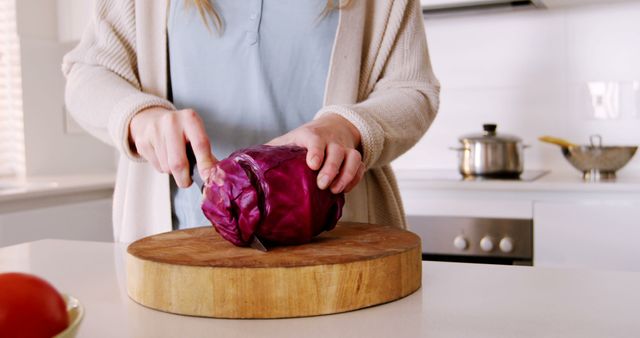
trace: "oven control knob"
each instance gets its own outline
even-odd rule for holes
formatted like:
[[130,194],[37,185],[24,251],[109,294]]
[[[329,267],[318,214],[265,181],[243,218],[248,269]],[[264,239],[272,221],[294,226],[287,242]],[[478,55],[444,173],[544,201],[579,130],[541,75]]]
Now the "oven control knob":
[[503,237],[499,243],[500,250],[505,253],[509,253],[513,251],[514,247],[513,239],[512,239],[509,237]]
[[493,239],[487,235],[480,240],[480,247],[483,251],[487,252],[491,252],[493,250],[494,246]]
[[454,247],[462,251],[467,249],[468,247],[468,242],[466,238],[461,235],[459,235],[455,237],[453,243]]

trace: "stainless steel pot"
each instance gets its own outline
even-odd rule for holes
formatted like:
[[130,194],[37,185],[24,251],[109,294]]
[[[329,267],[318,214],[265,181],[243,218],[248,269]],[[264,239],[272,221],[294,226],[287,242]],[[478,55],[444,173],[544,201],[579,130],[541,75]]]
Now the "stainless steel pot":
[[514,178],[518,178],[523,171],[524,166],[523,161],[523,151],[527,146],[523,145],[522,141],[519,137],[510,135],[496,133],[497,124],[483,124],[484,133],[465,135],[458,139],[463,146],[460,148],[451,148],[459,152],[459,170],[462,175],[466,177],[474,177],[478,176],[485,177]]

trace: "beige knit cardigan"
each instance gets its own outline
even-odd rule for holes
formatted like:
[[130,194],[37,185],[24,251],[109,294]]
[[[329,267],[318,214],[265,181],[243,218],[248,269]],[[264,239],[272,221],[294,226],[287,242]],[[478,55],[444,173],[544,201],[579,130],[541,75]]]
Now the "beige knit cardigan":
[[[338,114],[350,121],[360,132],[364,162],[367,170],[363,180],[347,197],[343,220],[366,222],[405,227],[404,212],[390,162],[414,145],[426,131],[437,113],[439,98],[439,84],[431,70],[419,0],[355,0],[346,8],[341,10],[326,83],[324,106],[315,117],[331,113]],[[153,106],[175,109],[167,98],[167,38],[166,29],[167,1],[151,0],[97,0],[93,20],[77,47],[64,57],[63,71],[67,78],[66,101],[69,110],[80,125],[97,138],[116,147],[120,154],[114,197],[113,217],[114,239],[120,242],[129,242],[142,237],[172,230],[169,175],[157,172],[130,148],[128,140],[129,123],[136,113]]]

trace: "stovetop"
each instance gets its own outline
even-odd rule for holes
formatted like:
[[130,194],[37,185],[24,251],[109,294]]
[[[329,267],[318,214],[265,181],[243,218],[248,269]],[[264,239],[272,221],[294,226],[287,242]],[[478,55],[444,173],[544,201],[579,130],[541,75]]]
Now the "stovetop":
[[422,178],[427,180],[448,181],[512,181],[531,182],[537,180],[551,172],[548,170],[526,170],[517,178],[507,178],[485,177],[464,177],[456,170],[427,170]]
[[464,181],[518,181],[529,182],[534,181],[542,177],[551,171],[539,170],[531,170],[529,171],[524,171],[519,177],[515,178],[509,178],[487,177],[480,177],[482,176],[474,177],[463,177],[461,174],[457,173],[457,179]]

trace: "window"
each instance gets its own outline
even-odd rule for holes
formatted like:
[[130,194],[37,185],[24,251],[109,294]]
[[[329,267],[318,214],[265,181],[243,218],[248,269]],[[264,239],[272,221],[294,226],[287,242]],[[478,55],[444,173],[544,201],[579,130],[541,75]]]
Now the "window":
[[22,94],[20,60],[19,40],[17,35],[16,12],[16,0],[0,0],[0,177],[24,175],[25,169],[25,156],[22,107]]

